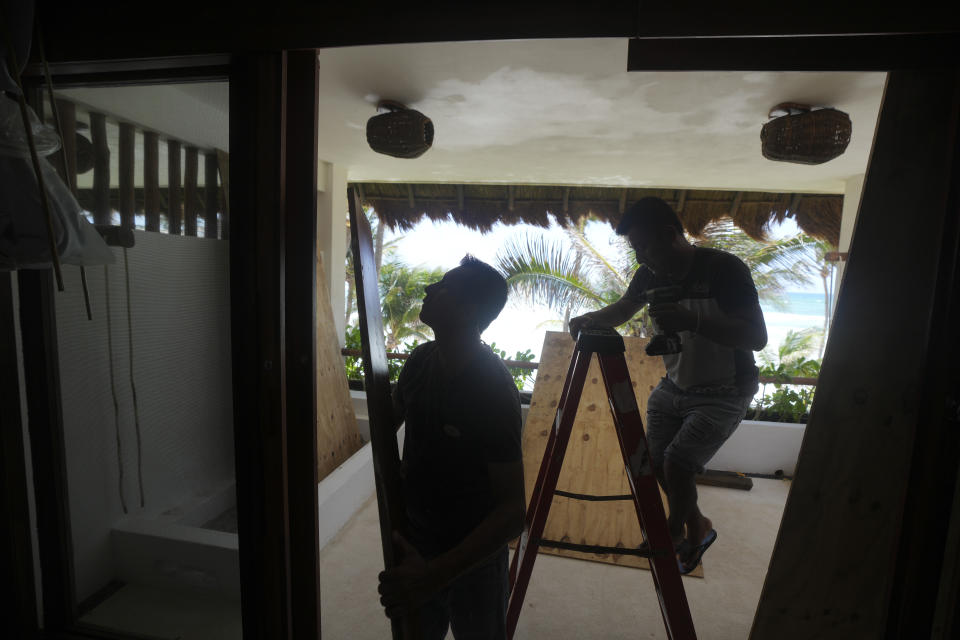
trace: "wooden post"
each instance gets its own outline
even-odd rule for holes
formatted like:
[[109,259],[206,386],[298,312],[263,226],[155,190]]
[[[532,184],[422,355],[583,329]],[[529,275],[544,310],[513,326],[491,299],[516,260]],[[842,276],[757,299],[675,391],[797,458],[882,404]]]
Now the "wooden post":
[[118,165],[119,191],[119,210],[121,227],[135,228],[134,210],[135,206],[134,179],[134,169],[135,129],[133,124],[122,122],[119,126],[119,161]]
[[182,206],[181,181],[181,146],[179,142],[174,140],[168,140],[168,233],[172,235],[182,235]]
[[23,427],[23,414],[19,397],[20,379],[17,353],[19,348],[13,302],[12,273],[4,272],[0,274],[0,388],[13,391],[0,405],[0,516],[5,524],[0,529],[0,573],[4,578],[0,583],[0,613],[4,621],[4,631],[9,637],[24,638],[39,638],[33,559]]
[[143,178],[144,188],[144,214],[146,231],[159,231],[160,196],[159,183],[159,144],[157,132],[145,131],[144,136],[143,154],[144,162],[144,174]]
[[[290,530],[290,557],[296,559],[290,566],[292,625],[292,637],[297,638],[316,638],[320,634],[319,519],[317,493],[318,476],[317,409],[317,196],[319,83],[317,54],[313,49],[288,53],[285,109],[286,131],[297,133],[288,136],[285,145],[285,291],[287,452]],[[209,194],[211,175],[208,161],[207,186]],[[216,181],[216,165],[213,165],[213,185]]]
[[112,224],[112,211],[110,201],[110,152],[106,135],[106,120],[103,114],[90,112],[90,123],[92,142],[94,150],[93,199],[93,212],[95,224],[108,225]]
[[796,216],[796,211],[798,207],[802,195],[798,193],[793,195],[790,202],[788,211],[791,216],[794,217]]
[[732,218],[734,218],[738,212],[742,202],[743,196],[743,191],[737,191],[728,214]]
[[204,158],[205,178],[205,223],[204,238],[218,238],[218,220],[217,215],[220,209],[219,202],[218,169],[218,165],[216,152],[210,152],[205,154]]
[[24,358],[23,367],[26,392],[29,437],[31,445],[43,602],[44,627],[52,631],[61,630],[74,622],[76,615],[75,583],[70,513],[68,500],[65,444],[64,437],[53,277],[52,270],[25,270],[18,271],[18,280],[21,338],[23,352],[30,355]]
[[[371,442],[382,546],[385,565],[388,569],[398,564],[399,554],[392,541],[392,531],[406,532],[406,513],[401,492],[400,460],[396,437],[396,425],[393,414],[390,386],[379,301],[377,270],[374,257],[372,233],[354,188],[348,187],[348,203],[359,321],[361,336]],[[413,640],[417,637],[410,628],[414,621],[407,619],[403,625],[394,620],[392,625],[393,639]]]
[[76,109],[74,103],[66,100],[57,100],[57,110],[59,117],[62,134],[63,153],[55,155],[56,159],[65,157],[67,166],[63,167],[61,162],[55,163],[65,182],[74,194],[76,194],[77,182],[77,166],[76,125]]
[[221,228],[220,237],[223,239],[229,239],[230,224],[229,173],[229,155],[225,152],[221,150],[217,150],[218,165],[221,187],[222,205],[221,218]]
[[198,192],[197,186],[198,174],[198,148],[191,146],[186,146],[184,173],[184,218],[185,236],[197,236],[197,216]]
[[[956,70],[899,72],[889,74],[845,274],[798,463],[750,637],[756,639],[931,637],[931,628],[949,518],[946,495],[956,481],[958,429],[946,411],[957,398],[958,341],[956,334],[957,184],[960,179],[958,129],[960,122],[960,75]],[[893,291],[901,314],[878,313],[875,302]]]
[[291,583],[286,404],[285,382],[284,265],[285,237],[283,233],[285,129],[286,58],[282,53],[235,55],[231,67],[230,89],[231,211],[233,218],[230,247],[231,327],[235,439],[243,637],[291,640]]

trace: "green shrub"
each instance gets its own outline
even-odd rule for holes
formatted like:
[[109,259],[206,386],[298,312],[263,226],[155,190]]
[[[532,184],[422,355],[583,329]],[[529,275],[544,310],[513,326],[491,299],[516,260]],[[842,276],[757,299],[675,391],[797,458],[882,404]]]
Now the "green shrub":
[[[517,367],[507,367],[513,378],[518,390],[524,390],[526,383],[533,380],[534,370]],[[524,362],[531,362],[535,357],[531,350],[519,351],[511,358],[508,358],[506,352],[496,347],[496,342],[490,344],[490,349],[503,360],[510,360]]]

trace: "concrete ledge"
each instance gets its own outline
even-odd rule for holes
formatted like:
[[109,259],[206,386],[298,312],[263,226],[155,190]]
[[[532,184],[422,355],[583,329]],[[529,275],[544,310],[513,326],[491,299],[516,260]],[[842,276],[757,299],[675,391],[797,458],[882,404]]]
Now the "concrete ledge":
[[[319,526],[319,545],[321,549],[332,539],[375,492],[373,465],[371,444],[367,442],[363,447],[320,482],[318,486]],[[400,427],[397,435],[399,448],[402,452],[405,427]],[[367,422],[364,410],[363,423]],[[358,423],[362,420],[358,412]]]
[[[806,424],[798,424],[764,421],[744,420],[731,437],[717,453],[707,466],[712,470],[772,475],[779,471],[788,476],[794,474]],[[361,431],[369,438],[365,393],[361,391],[351,391],[351,395]],[[529,410],[529,405],[521,405],[524,424]]]
[[158,520],[130,517],[122,520],[115,525],[111,534],[118,579],[128,583],[180,589],[187,588],[216,593],[240,599],[238,535]]
[[794,475],[806,425],[800,424],[748,420],[744,420],[729,439],[711,460],[708,465],[710,469],[772,475],[779,471],[788,476]]

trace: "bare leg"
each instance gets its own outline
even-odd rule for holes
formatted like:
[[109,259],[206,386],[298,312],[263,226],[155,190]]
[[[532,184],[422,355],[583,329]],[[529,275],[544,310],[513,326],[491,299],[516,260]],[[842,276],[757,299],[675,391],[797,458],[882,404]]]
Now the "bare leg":
[[[670,493],[668,488],[666,476],[663,464],[655,464],[653,467],[654,473],[660,485],[665,493],[669,496]],[[675,535],[672,528],[670,528],[672,540],[675,546],[679,545],[683,538],[682,530],[679,535]],[[645,539],[638,548],[640,551],[649,551],[649,544]]]

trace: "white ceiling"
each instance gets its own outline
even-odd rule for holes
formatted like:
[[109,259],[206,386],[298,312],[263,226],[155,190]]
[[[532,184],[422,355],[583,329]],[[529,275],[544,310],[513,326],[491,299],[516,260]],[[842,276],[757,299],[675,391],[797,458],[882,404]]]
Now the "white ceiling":
[[57,91],[58,95],[68,98],[84,107],[119,118],[203,148],[227,149],[229,137],[229,99],[228,82],[215,83],[171,84],[147,86],[65,89]]
[[[627,39],[583,39],[398,45],[330,49],[319,52],[321,83],[320,154],[323,159],[347,165],[351,181],[493,182],[736,189],[843,193],[846,178],[865,172],[885,79],[883,73],[774,73],[708,72],[640,73],[626,71]],[[773,162],[761,157],[760,130],[772,106],[786,101],[836,107],[850,114],[853,124],[852,140],[845,154],[823,165],[811,166]],[[364,128],[380,97],[400,101],[432,118],[436,130],[434,146],[417,160],[397,159],[375,153],[366,145]]]
[[[626,39],[580,39],[390,45],[320,50],[320,159],[346,166],[349,180],[366,181],[576,184],[843,193],[846,179],[865,172],[884,85],[885,73],[784,73],[700,72],[642,73],[626,71],[627,43]],[[202,146],[227,149],[228,91],[224,83],[63,91],[66,95],[90,106]],[[767,161],[760,153],[760,130],[772,105],[787,101],[835,107],[849,113],[853,123],[852,141],[843,156],[822,165],[812,166]],[[397,159],[372,152],[365,141],[365,124],[380,97],[397,100],[431,117],[437,130],[433,147],[418,159]]]

